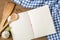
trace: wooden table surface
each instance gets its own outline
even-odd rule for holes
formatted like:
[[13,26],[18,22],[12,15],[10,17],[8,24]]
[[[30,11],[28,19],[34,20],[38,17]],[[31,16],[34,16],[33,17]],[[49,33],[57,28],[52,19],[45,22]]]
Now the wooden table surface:
[[[9,0],[0,0],[0,23],[2,18],[3,12],[3,11],[5,3],[12,2]],[[18,13],[23,12],[28,10],[32,10],[31,9],[23,8],[22,6],[18,5],[16,5],[14,11],[12,11]],[[12,35],[9,35],[11,36],[7,39],[5,39],[0,36],[0,40],[13,40]],[[47,40],[46,37],[44,37],[35,39],[33,40]]]

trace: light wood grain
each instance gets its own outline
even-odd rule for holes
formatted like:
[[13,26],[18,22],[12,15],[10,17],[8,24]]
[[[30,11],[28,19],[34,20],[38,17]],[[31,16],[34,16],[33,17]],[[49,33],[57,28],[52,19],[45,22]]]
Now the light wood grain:
[[3,28],[3,26],[6,20],[11,13],[14,7],[14,4],[12,3],[7,3],[9,4],[5,4],[3,13],[2,20],[0,24],[0,34],[2,32]]

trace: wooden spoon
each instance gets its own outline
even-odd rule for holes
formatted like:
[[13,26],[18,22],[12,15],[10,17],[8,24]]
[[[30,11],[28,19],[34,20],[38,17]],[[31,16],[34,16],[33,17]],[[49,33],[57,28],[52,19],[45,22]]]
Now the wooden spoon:
[[14,8],[15,4],[13,3],[6,3],[4,7],[3,13],[2,20],[0,24],[0,34],[3,29],[4,29],[3,26],[6,20],[11,13]]
[[1,33],[7,26],[7,25],[14,21],[18,19],[18,15],[16,13],[12,13],[12,15],[10,17],[9,23],[8,21],[5,25],[5,26],[0,29]]

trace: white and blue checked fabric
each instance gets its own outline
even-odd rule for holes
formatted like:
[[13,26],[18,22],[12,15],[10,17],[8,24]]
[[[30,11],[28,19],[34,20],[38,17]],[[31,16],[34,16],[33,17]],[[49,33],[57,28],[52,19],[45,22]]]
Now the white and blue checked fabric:
[[[55,34],[47,35],[47,40],[60,40],[60,0],[13,0],[14,2],[23,6],[23,7],[30,8],[35,8],[46,5],[49,5],[50,10],[54,23],[56,29],[56,33]],[[51,29],[51,31],[52,31],[52,30]]]

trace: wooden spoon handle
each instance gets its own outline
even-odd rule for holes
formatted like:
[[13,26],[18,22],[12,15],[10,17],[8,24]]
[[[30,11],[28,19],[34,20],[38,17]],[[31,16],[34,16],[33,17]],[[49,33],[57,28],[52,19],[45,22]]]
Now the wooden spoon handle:
[[[4,30],[7,26],[9,24],[12,22],[11,17],[8,23],[7,21],[5,24],[0,30],[4,31]],[[13,14],[12,16],[13,12],[11,15],[12,18]]]
[[4,31],[4,30],[10,22],[7,22],[0,30],[0,32]]
[[3,28],[3,26],[6,20],[11,13],[15,5],[14,3],[7,3],[4,8],[2,19],[2,20],[0,24],[0,34],[2,32]]

